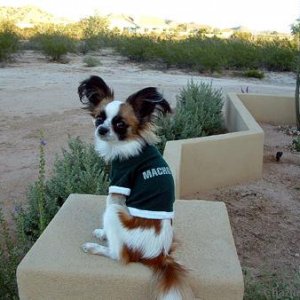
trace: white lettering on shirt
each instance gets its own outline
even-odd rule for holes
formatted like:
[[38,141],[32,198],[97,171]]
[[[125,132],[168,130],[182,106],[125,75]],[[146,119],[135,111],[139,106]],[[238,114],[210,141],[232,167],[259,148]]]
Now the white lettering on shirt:
[[154,168],[147,170],[142,173],[143,175],[144,180],[147,180],[154,177],[164,175],[171,175],[171,171],[170,171],[169,167],[160,167],[158,168]]

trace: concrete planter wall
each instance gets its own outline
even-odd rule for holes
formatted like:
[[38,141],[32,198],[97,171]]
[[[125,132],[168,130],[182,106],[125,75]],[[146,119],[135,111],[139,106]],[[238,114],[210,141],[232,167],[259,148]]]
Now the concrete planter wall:
[[268,95],[246,94],[235,94],[231,93],[227,95],[224,107],[224,115],[226,127],[230,133],[206,137],[167,142],[164,155],[172,170],[176,184],[176,194],[178,198],[197,193],[201,191],[240,183],[261,178],[262,173],[264,138],[264,132],[256,121],[274,124],[295,124],[295,106],[293,97]]

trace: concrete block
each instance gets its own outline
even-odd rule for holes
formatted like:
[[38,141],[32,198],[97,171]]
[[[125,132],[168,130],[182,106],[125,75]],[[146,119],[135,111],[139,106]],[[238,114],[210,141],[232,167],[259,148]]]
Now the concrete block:
[[[17,275],[20,300],[97,300],[138,300],[151,299],[150,287],[151,271],[139,263],[124,265],[104,257],[90,255],[83,253],[80,247],[82,243],[95,240],[91,235],[92,231],[99,226],[100,217],[105,207],[105,196],[84,195],[74,194],[70,196],[44,232],[18,266]],[[181,243],[176,252],[176,256],[180,262],[190,269],[189,281],[196,298],[208,300],[241,300],[243,296],[243,278],[231,231],[230,225],[225,205],[221,202],[201,201],[185,201],[177,200],[175,207],[175,218],[174,223],[175,233]]]

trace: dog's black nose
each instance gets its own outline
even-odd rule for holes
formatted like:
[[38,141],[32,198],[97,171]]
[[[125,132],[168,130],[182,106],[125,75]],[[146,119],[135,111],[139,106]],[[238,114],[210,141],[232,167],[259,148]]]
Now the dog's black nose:
[[110,130],[108,128],[100,126],[98,130],[98,134],[102,136],[103,136]]

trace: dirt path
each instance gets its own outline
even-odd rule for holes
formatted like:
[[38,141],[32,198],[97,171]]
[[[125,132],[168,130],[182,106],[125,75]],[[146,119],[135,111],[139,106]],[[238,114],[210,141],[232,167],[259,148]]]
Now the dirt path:
[[[294,74],[267,73],[264,80],[225,77],[217,78],[184,73],[177,70],[162,71],[147,70],[142,66],[126,62],[124,58],[117,56],[107,50],[98,55],[103,65],[93,68],[84,67],[81,56],[72,55],[68,64],[49,63],[38,53],[27,51],[17,58],[17,62],[0,70],[0,201],[8,219],[15,206],[26,201],[26,187],[37,178],[38,164],[39,130],[45,131],[47,167],[51,166],[55,156],[67,144],[68,136],[80,136],[83,140],[92,142],[93,136],[91,120],[82,109],[77,95],[77,86],[80,81],[93,74],[100,75],[115,91],[116,98],[123,99],[137,90],[147,86],[158,86],[170,102],[174,105],[179,89],[186,85],[188,80],[211,82],[214,88],[221,88],[225,94],[229,92],[239,92],[248,87],[249,93],[285,94],[294,95]],[[299,269],[300,222],[299,217],[300,179],[299,156],[290,153],[287,147],[291,140],[275,129],[264,124],[266,135],[264,174],[262,180],[244,185],[213,191],[204,194],[191,196],[206,199],[218,199],[226,202],[229,212],[237,247],[243,266],[256,268],[266,265],[268,269],[286,268],[293,270]],[[274,150],[284,148],[284,155],[280,164],[273,160]]]

